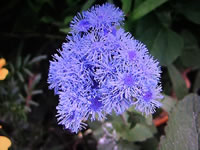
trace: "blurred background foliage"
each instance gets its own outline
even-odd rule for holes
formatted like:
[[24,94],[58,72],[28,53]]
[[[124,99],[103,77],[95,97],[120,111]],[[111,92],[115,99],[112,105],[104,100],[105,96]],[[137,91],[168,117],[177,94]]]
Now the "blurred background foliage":
[[[106,0],[14,0],[2,1],[0,7],[0,38],[1,44],[0,57],[6,59],[7,63],[4,67],[8,69],[9,73],[5,80],[0,81],[0,126],[1,124],[0,135],[9,137],[12,143],[10,150],[94,150],[170,150],[198,150],[200,147],[200,100],[199,96],[200,92],[200,6],[200,0]],[[64,130],[63,127],[57,125],[56,118],[56,106],[58,102],[58,97],[54,96],[53,92],[48,90],[47,77],[50,57],[62,44],[65,40],[66,35],[69,31],[69,24],[72,18],[80,11],[85,10],[96,4],[102,4],[106,2],[113,3],[124,11],[126,16],[125,27],[126,31],[131,32],[135,38],[146,44],[151,54],[158,59],[162,67],[162,77],[163,93],[165,97],[162,101],[163,107],[156,112],[153,116],[144,116],[131,108],[121,116],[109,115],[107,120],[103,122],[89,122],[88,128],[76,135]]]

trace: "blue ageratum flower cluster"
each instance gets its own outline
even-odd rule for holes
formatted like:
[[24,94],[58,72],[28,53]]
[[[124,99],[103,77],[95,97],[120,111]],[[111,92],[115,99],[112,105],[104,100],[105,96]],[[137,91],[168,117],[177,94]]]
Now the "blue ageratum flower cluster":
[[155,112],[156,107],[160,107],[161,103],[156,100],[162,99],[160,81],[160,76],[161,70],[158,63],[149,53],[145,45],[136,39],[129,33],[124,31],[122,27],[124,19],[124,15],[122,11],[111,4],[107,3],[101,6],[97,5],[88,10],[78,14],[71,22],[71,31],[66,38],[66,42],[62,44],[62,49],[58,50],[58,54],[55,54],[52,61],[50,61],[50,65],[48,78],[49,88],[54,90],[55,94],[59,94],[59,103],[57,107],[57,115],[59,123],[72,132],[77,132],[87,125],[83,122],[88,119],[95,120],[95,119],[100,120],[105,119],[105,116],[113,111],[117,114],[121,114],[131,106],[135,106],[135,109],[147,115]]

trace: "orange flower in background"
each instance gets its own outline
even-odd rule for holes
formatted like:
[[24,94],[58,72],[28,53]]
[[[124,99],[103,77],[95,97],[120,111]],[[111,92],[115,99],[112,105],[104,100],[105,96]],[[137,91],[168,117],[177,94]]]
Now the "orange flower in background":
[[[0,136],[0,150],[8,150],[8,149],[11,145],[12,144],[10,139],[8,137],[4,136]],[[0,130],[2,128],[1,124],[0,126]]]
[[1,68],[6,65],[6,60],[3,58],[1,58],[0,61],[0,80],[4,80],[6,77],[8,73],[8,70],[5,68]]
[[8,150],[8,149],[11,145],[11,140],[8,138],[4,136],[0,136],[0,150]]

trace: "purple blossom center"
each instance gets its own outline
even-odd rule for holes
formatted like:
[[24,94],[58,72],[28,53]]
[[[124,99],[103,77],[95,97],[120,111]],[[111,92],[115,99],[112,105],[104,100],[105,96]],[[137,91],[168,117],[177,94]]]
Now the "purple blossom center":
[[128,75],[126,76],[125,76],[124,80],[124,84],[128,86],[133,86],[134,84],[134,79],[132,75]]
[[115,37],[117,32],[116,28],[112,28],[112,33]]
[[74,119],[75,115],[75,111],[71,111],[73,112],[70,114],[68,119],[71,121]]
[[102,102],[101,102],[99,97],[94,97],[96,98],[91,98],[90,100],[91,104],[90,107],[93,111],[97,111],[103,106]]
[[103,16],[101,15],[97,17],[101,20],[103,19]]
[[104,35],[106,35],[110,32],[105,28],[104,28],[103,32],[104,30]]
[[149,102],[152,98],[152,92],[148,91],[147,92],[146,91],[144,95],[143,98],[146,102]]
[[136,55],[135,51],[130,51],[128,52],[129,60],[132,61],[134,60],[132,59],[134,59]]
[[85,27],[83,28],[89,29],[90,25],[90,23],[89,22],[85,20],[81,20],[79,24],[79,25]]

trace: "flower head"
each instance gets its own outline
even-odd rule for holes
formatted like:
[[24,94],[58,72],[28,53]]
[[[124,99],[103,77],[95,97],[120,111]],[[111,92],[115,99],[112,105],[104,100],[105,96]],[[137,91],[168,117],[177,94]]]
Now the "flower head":
[[161,88],[159,85],[158,87],[144,90],[143,92],[137,93],[137,97],[134,103],[135,107],[136,105],[135,109],[141,112],[146,115],[154,113],[156,108],[161,106],[161,103],[156,100],[158,100],[163,98],[164,97],[160,94],[161,90]]
[[59,95],[59,103],[57,107],[58,114],[57,115],[59,123],[65,126],[66,129],[69,129],[73,132],[77,132],[86,126],[83,120],[91,119],[92,121],[96,119],[99,120],[106,118],[106,114],[110,114],[114,110],[118,115],[122,113],[130,107],[134,105],[135,109],[147,115],[154,112],[156,108],[162,106],[157,100],[161,98],[160,74],[161,72],[158,62],[148,53],[148,50],[144,44],[137,40],[129,33],[125,32],[121,26],[124,19],[123,11],[111,4],[107,3],[101,6],[98,5],[93,7],[89,10],[77,15],[71,23],[71,35],[67,37],[67,42],[63,43],[62,49],[57,51],[59,52],[53,56],[54,60],[50,62],[48,81],[50,89],[54,89],[55,93]]
[[111,28],[122,24],[124,20],[124,13],[118,8],[117,8],[112,4],[107,3],[105,4],[101,5],[103,6],[97,5],[93,6],[92,8],[87,11],[81,12],[83,13],[78,13],[77,16],[74,17],[70,25],[73,32],[86,32],[90,29],[103,29],[106,33],[108,30],[112,30]]

